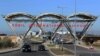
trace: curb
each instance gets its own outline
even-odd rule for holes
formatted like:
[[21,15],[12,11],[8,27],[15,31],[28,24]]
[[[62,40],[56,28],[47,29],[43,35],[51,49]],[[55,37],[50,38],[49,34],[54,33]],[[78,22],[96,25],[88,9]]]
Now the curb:
[[89,47],[81,45],[75,45],[80,47],[83,48],[88,49],[89,51]]
[[67,48],[63,47],[65,49],[73,53],[75,53],[75,52]]
[[77,46],[82,47],[88,49],[89,47],[81,45],[77,45]]
[[91,49],[89,47],[80,45],[76,45],[78,46],[89,50],[93,50],[98,52],[100,52],[100,51],[97,50],[99,49],[95,48]]
[[56,56],[56,54],[54,54],[48,47],[47,49],[47,45],[44,45],[49,52],[54,56]]
[[20,48],[12,48],[14,49],[10,49],[2,51],[0,53],[1,54],[7,53],[15,51],[20,50]]

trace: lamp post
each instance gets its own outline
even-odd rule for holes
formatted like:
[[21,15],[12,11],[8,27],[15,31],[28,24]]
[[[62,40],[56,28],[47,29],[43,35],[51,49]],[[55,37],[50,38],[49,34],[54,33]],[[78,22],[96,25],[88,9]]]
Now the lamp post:
[[63,52],[63,39],[61,39],[62,44],[61,42],[62,47],[61,45],[62,48],[61,49]]
[[[77,56],[77,50],[76,46],[77,42],[77,39],[74,39],[75,42],[74,43],[75,55],[76,56]],[[76,0],[74,0],[75,4],[74,2],[75,6],[75,15],[76,13]],[[75,37],[77,37],[76,34],[76,20],[75,23]]]
[[67,7],[60,6],[56,7],[62,10],[61,11],[61,12],[63,16],[63,12],[64,8],[65,8]]

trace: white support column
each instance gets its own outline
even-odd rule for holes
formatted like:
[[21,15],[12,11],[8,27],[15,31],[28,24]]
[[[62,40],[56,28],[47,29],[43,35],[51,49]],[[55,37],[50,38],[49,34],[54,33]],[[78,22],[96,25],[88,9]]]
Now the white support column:
[[61,21],[58,27],[57,27],[52,37],[50,38],[54,39],[55,36],[57,31],[60,27],[62,24],[62,23]]
[[25,39],[29,31],[30,31],[34,24],[36,20],[35,19],[29,28],[26,32],[24,36],[24,43],[26,39]]
[[89,28],[89,26],[93,23],[91,22],[90,21],[82,32],[81,39],[79,40],[82,40],[83,39],[86,32]]
[[38,26],[42,32],[45,32],[41,27],[37,21],[36,22]]

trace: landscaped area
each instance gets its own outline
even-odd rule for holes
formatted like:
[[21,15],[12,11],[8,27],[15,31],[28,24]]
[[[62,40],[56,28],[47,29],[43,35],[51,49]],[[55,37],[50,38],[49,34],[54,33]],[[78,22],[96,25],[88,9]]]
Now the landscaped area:
[[12,41],[10,38],[6,37],[2,38],[0,36],[0,49],[13,48],[17,47],[17,44],[13,42]]
[[75,55],[73,53],[69,51],[65,48],[64,47],[62,52],[61,46],[60,48],[58,45],[50,44],[46,45],[48,46],[48,47],[51,51],[52,52],[57,55]]
[[95,46],[93,47],[100,48],[100,40],[92,45]]

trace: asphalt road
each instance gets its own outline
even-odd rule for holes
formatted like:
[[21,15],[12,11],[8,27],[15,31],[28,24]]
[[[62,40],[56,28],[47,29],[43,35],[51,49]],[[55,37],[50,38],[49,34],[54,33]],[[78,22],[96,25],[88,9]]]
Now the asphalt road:
[[38,51],[37,46],[40,44],[32,44],[32,52],[21,52],[21,50],[19,50],[11,52],[0,54],[0,56],[53,56],[48,52],[50,51]]
[[35,51],[27,53],[28,52],[25,53],[24,51],[24,53],[19,50],[17,51],[16,51],[8,53],[0,54],[0,56],[51,56],[51,54],[47,51]]
[[[48,52],[50,51],[38,51],[37,48],[38,50],[38,45],[42,44],[41,43],[37,43],[33,42],[32,45],[32,50],[34,51],[30,52],[21,52],[21,50],[19,50],[11,52],[0,54],[0,56],[53,56]],[[78,46],[76,46],[76,50],[77,50],[76,54],[78,54],[75,56],[100,56],[100,53],[97,51],[88,49]],[[74,45],[70,44],[64,44],[64,47],[74,52],[75,53]]]
[[[76,52],[77,56],[100,56],[100,52],[98,52],[98,51],[85,48],[78,46],[76,46]],[[75,54],[75,46],[71,44],[70,45],[68,44],[64,44],[64,47],[74,52]]]

